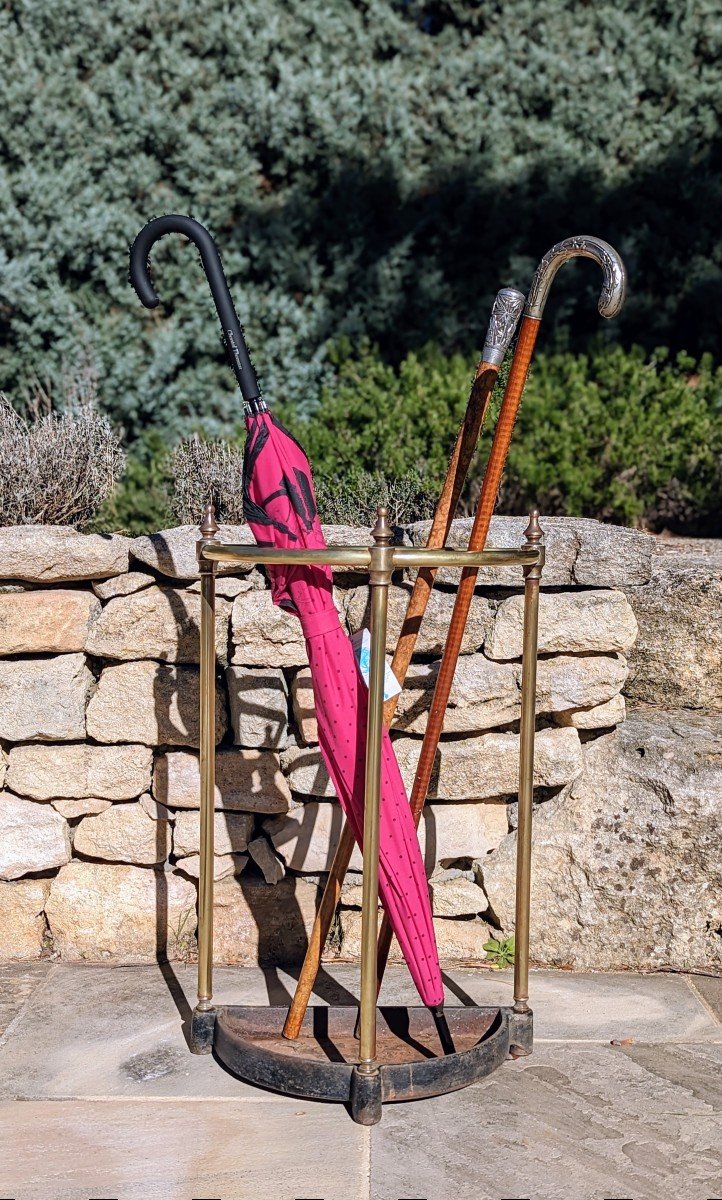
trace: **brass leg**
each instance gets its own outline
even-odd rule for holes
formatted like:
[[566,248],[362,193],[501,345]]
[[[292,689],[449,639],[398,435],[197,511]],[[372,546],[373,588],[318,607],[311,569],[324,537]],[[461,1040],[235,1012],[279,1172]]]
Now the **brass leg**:
[[[531,849],[537,658],[539,593],[541,565],[525,568],[524,621],[521,694],[520,759],[516,876],[515,955],[514,982],[514,1012],[526,1014],[529,1010],[529,938]],[[526,534],[525,548],[537,547],[541,539],[537,513],[533,511]]]
[[200,771],[201,783],[200,806],[200,859],[198,945],[198,1008],[202,1011],[212,1008],[213,914],[215,756],[215,579],[213,571],[203,571],[201,583],[200,692]]
[[381,779],[381,758],[383,726],[384,685],[388,590],[391,577],[391,532],[386,520],[386,511],[379,508],[379,518],[373,534],[376,543],[372,551],[371,576],[371,647],[368,697],[363,854],[359,1062],[352,1091],[352,1109],[355,1120],[371,1125],[381,1118],[380,1076],[376,1053],[377,956],[378,916],[379,820]]
[[212,1012],[214,841],[215,772],[215,675],[216,661],[215,638],[215,564],[202,556],[203,549],[216,543],[217,526],[213,507],[207,504],[200,527],[201,539],[198,545],[201,579],[200,666],[200,850],[198,936],[198,996],[197,1013]]
[[365,777],[366,783],[364,816],[362,922],[360,1053],[360,1065],[371,1068],[375,1063],[376,1051],[376,952],[378,928],[378,872],[382,729],[388,589],[388,582],[374,582],[372,586],[371,629],[371,655],[369,685]]

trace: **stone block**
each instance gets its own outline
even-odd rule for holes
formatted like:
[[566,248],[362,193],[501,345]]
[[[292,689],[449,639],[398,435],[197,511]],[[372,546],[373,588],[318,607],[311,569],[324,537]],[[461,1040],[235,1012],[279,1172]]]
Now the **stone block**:
[[15,659],[0,662],[0,737],[12,742],[37,741],[58,741],[83,739],[86,732],[86,705],[94,685],[94,679],[83,654],[64,654],[51,658]]
[[[228,812],[214,812],[214,851],[219,856],[246,851],[254,826],[253,814]],[[185,810],[178,813],[174,824],[173,841],[173,853],[179,857],[185,857],[200,853],[200,813],[190,810]]]
[[[270,592],[253,592],[237,596],[233,604],[231,623],[233,648],[232,662],[248,666],[275,667],[305,666],[308,662],[304,637],[297,617],[273,604]],[[334,592],[334,599],[338,612],[342,613],[342,600],[339,592]]]
[[[290,806],[292,796],[287,782],[281,771],[278,756],[275,752],[250,749],[221,749],[216,752],[215,791],[215,808],[232,812],[237,810],[270,814],[286,812]],[[198,809],[200,804],[200,771],[198,755],[185,751],[168,751],[157,758],[154,772],[153,791],[156,799],[174,809]]]
[[[149,567],[168,578],[191,580],[198,579],[197,545],[200,535],[198,525],[181,526],[134,538],[130,543],[130,554],[132,559]],[[254,543],[254,538],[248,526],[225,525],[221,524],[217,536],[220,541],[227,544],[249,545]],[[242,563],[217,563],[218,574],[243,575],[245,570]],[[250,563],[247,569],[252,570]]]
[[64,817],[69,820],[75,819],[83,816],[101,813],[111,807],[112,801],[106,799],[90,798],[75,799],[55,799],[51,801],[53,807]]
[[655,559],[653,577],[647,585],[629,590],[628,596],[639,625],[639,636],[630,657],[630,677],[625,691],[630,699],[664,708],[684,707],[716,711],[722,710],[722,571],[719,562],[692,562],[681,567],[671,553]]
[[[197,663],[199,659],[201,597],[181,588],[161,587],[154,585],[141,591],[109,600],[94,616],[87,642],[87,651],[98,657],[126,661],[149,659],[185,663]],[[216,603],[216,652],[220,662],[227,661],[230,603],[220,599]]]
[[0,595],[0,655],[38,654],[42,653],[59,654],[76,652],[84,650],[91,620],[100,612],[100,603],[90,592],[58,588]]
[[156,580],[154,575],[142,571],[134,570],[106,580],[94,581],[92,585],[93,592],[101,600],[106,601],[115,597],[129,595],[155,584]]
[[13,880],[29,874],[49,870],[67,863],[72,855],[68,822],[52,806],[27,800],[4,790],[0,795],[0,879]]
[[67,526],[24,525],[0,528],[0,559],[3,577],[7,579],[19,579],[37,583],[55,583],[86,580],[90,581],[123,574],[128,571],[130,542],[128,538],[115,534],[82,534]]
[[[719,716],[649,710],[629,711],[626,723],[585,745],[583,774],[559,795],[535,809],[532,839],[531,955],[539,964],[585,970],[655,969],[662,966],[718,971],[722,965],[722,885],[719,812],[722,793],[722,727]],[[482,865],[483,885],[492,909],[507,934],[513,929],[516,834],[510,834]]]
[[224,879],[214,890],[214,953],[217,962],[233,964],[270,966],[275,965],[290,966],[302,963],[321,893],[316,885],[287,875],[272,888],[262,881],[245,874],[238,879]]
[[[102,672],[87,711],[87,731],[89,736],[102,743],[140,742],[150,745],[199,745],[199,677],[196,668],[154,662],[146,660],[108,666]],[[216,684],[216,742],[220,741],[227,728],[225,696]]]
[[[598,653],[627,652],[634,644],[637,634],[637,623],[630,604],[622,592],[612,590],[559,593],[541,593],[539,607],[539,653]],[[522,651],[523,595],[508,597],[500,605],[484,651],[489,658],[499,660],[520,659]]]
[[78,799],[95,798],[113,800],[124,800],[136,798],[150,786],[152,755],[150,748],[140,745],[96,746],[87,744],[44,746],[38,745],[16,746],[11,749],[9,757],[8,785],[12,791],[39,800],[58,798]]
[[[512,794],[518,791],[519,735],[512,733],[491,732],[461,740],[440,743],[429,790],[429,797],[446,800],[481,799]],[[534,784],[538,787],[560,787],[575,778],[581,772],[583,763],[580,742],[576,729],[543,729],[537,733],[535,747]],[[411,789],[422,742],[402,736],[394,741],[394,747],[407,791]]]
[[620,692],[627,678],[628,670],[626,659],[620,655],[560,655],[539,660],[537,670],[537,704],[539,713],[557,712],[584,707],[589,708],[607,703]]
[[294,718],[300,738],[304,745],[318,744],[318,729],[315,711],[315,700],[310,669],[303,668],[295,674],[291,686],[291,694]]
[[177,874],[125,864],[104,864],[75,860],[62,868],[52,882],[46,908],[46,913],[55,947],[66,962],[117,960],[129,962],[153,962],[159,954],[173,959],[186,957],[196,923],[196,889],[193,883]]
[[[541,516],[540,521],[545,536],[546,562],[543,575],[545,586],[584,586],[624,588],[645,583],[650,578],[654,539],[640,531],[604,524],[590,519]],[[518,548],[522,543],[529,517],[493,516],[486,545],[490,548]],[[478,582],[487,586],[521,587],[520,570],[510,568],[481,568]],[[447,544],[455,548],[467,548],[473,517],[453,521]],[[406,540],[413,545],[425,545],[431,522],[420,522],[406,527]],[[457,585],[459,573],[443,567],[436,576],[439,583]]]
[[45,919],[43,913],[50,886],[50,879],[22,879],[17,881],[0,883],[0,942],[3,960],[31,960],[39,958],[43,945],[45,930]]
[[486,895],[483,890],[477,883],[462,876],[456,878],[434,879],[430,880],[430,892],[434,917],[450,918],[474,916],[486,911],[487,905]]
[[291,791],[299,794],[332,799],[336,796],[324,764],[318,747],[300,747],[290,741],[281,755],[281,766]]
[[234,743],[239,746],[261,748],[283,748],[286,743],[288,724],[288,688],[282,670],[276,667],[256,668],[232,665],[226,669],[226,683],[229,696],[231,725],[234,732]]
[[267,884],[276,885],[285,875],[284,863],[278,858],[268,840],[263,836],[259,836],[250,841],[248,847],[249,855],[261,871]]
[[[248,854],[233,853],[232,854],[214,855],[214,882],[242,873],[248,862]],[[195,854],[178,859],[175,865],[176,871],[195,879],[200,879],[200,854]]]
[[116,804],[96,815],[85,816],[79,823],[74,832],[73,847],[75,854],[111,862],[122,862],[140,865],[153,865],[165,861],[171,849],[171,836],[169,824],[164,820],[153,819],[140,801]]
[[[260,570],[254,568],[241,577],[216,575],[215,596],[230,600],[241,594],[256,590],[265,590],[267,586],[266,581]],[[188,586],[187,590],[192,593],[200,593],[202,584],[200,578],[195,580]]]
[[583,730],[593,730],[610,728],[625,721],[626,709],[624,697],[619,693],[606,702],[593,707],[576,709],[554,714],[554,719],[557,724]]
[[[441,655],[445,645],[455,599],[453,594],[436,590],[431,593],[416,645],[416,653],[423,655]],[[485,597],[477,595],[473,598],[462,641],[461,654],[470,654],[482,647],[493,624],[494,604]],[[389,602],[386,645],[387,653],[393,653],[397,643],[408,603],[410,589],[393,585],[389,590]],[[346,611],[349,630],[352,634],[362,627],[370,627],[370,608],[369,589],[364,585],[350,591],[347,598]]]
[[[449,734],[478,732],[511,722],[518,719],[520,710],[520,695],[518,683],[518,670],[515,664],[493,662],[480,653],[460,656],[455,672],[444,722],[444,733]],[[393,726],[394,730],[421,734],[426,730],[429,710],[438,673],[439,662],[429,664],[412,664],[407,675],[406,686],[399,699]]]

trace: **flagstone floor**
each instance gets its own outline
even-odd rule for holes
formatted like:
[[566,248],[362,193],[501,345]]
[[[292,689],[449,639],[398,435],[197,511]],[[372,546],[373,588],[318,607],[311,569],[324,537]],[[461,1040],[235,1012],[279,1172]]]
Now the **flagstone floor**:
[[[696,976],[533,972],[531,985],[537,1037],[533,1056],[506,1064],[491,1078],[462,1092],[436,1099],[385,1107],[382,1123],[370,1130],[355,1125],[342,1106],[289,1099],[242,1084],[209,1056],[191,1056],[184,1038],[196,983],[193,968],[85,966],[40,963],[0,967],[0,1197],[18,1200],[357,1200],[703,1200],[722,1197],[722,981]],[[286,1003],[294,982],[285,972],[222,968],[215,973],[218,1002]],[[508,1002],[512,984],[508,973],[454,969],[446,974],[449,1003]],[[322,998],[348,1002],[358,983],[353,967],[329,970]],[[415,1003],[413,990],[403,969],[390,970],[381,1000]]]

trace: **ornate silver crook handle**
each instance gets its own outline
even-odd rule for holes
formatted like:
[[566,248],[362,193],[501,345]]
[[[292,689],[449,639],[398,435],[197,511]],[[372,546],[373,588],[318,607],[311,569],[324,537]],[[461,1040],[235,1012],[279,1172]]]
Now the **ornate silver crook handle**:
[[603,317],[612,318],[619,313],[625,301],[627,276],[623,261],[615,249],[603,240],[589,235],[578,235],[564,240],[552,247],[541,259],[530,288],[525,309],[525,316],[538,320],[542,317],[550,286],[559,268],[570,259],[577,257],[587,257],[597,262],[603,273],[603,284],[598,303],[598,310]]

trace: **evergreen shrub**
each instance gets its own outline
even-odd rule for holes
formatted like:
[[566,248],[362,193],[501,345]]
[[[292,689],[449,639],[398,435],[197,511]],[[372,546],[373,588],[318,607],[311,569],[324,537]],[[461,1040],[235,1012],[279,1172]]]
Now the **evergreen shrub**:
[[[271,401],[286,399],[299,411],[313,410],[321,384],[334,376],[325,351],[331,337],[370,338],[393,365],[427,342],[466,353],[481,341],[493,294],[504,283],[526,288],[538,259],[551,244],[570,233],[593,232],[614,243],[628,260],[631,295],[623,317],[604,328],[608,337],[700,353],[716,347],[722,263],[721,18],[716,0],[503,0],[244,0],[244,4],[187,0],[7,0],[0,16],[0,387],[18,396],[34,374],[51,379],[89,353],[99,373],[102,405],[132,443],[154,424],[170,445],[200,428],[208,437],[229,436],[238,420],[239,402],[219,345],[215,315],[195,254],[176,237],[156,247],[152,260],[164,310],[145,311],[127,283],[126,249],[143,223],[160,212],[190,213],[211,227]],[[559,274],[545,324],[570,329],[575,347],[600,327],[595,305],[599,274],[587,263]]]
[[[705,355],[697,363],[690,355],[659,350],[647,355],[639,346],[629,351],[600,343],[582,355],[563,350],[537,353],[517,421],[498,507],[499,512],[521,513],[537,503],[544,513],[595,517],[605,521],[695,533],[722,531],[722,371]],[[433,347],[409,355],[396,370],[383,362],[375,348],[366,344],[356,356],[343,346],[336,357],[336,375],[323,392],[318,410],[310,420],[283,415],[309,452],[317,476],[342,476],[363,470],[394,478],[412,469],[419,472],[427,493],[437,494],[446,469],[446,460],[463,413],[471,382],[470,364],[458,355],[447,357]],[[465,495],[467,506],[475,502],[504,381],[501,377]]]

